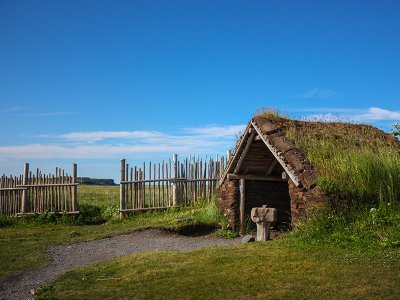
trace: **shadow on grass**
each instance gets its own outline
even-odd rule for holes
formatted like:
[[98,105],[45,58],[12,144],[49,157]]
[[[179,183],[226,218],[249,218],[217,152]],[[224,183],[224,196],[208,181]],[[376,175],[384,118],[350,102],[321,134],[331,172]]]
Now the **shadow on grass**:
[[185,236],[203,236],[215,233],[218,228],[216,225],[212,224],[205,224],[201,223],[199,224],[187,224],[181,225],[177,227],[171,228],[165,228],[164,230],[180,235]]

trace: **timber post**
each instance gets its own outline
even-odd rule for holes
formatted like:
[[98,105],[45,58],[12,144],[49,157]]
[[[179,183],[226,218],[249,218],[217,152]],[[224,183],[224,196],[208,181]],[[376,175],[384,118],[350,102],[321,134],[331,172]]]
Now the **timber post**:
[[245,179],[241,178],[239,182],[240,196],[240,231],[240,235],[243,235],[245,230]]
[[[72,189],[71,206],[73,212],[77,211],[78,210],[77,203],[77,185],[73,185]],[[77,165],[78,164],[74,163],[72,169],[72,182],[73,184],[77,183]]]
[[[22,191],[21,208],[21,213],[26,213],[27,209],[27,205],[28,191],[29,190],[25,189]],[[26,186],[28,183],[29,167],[29,163],[25,163],[24,168],[23,182],[23,186]]]
[[232,150],[227,150],[226,157],[227,162],[229,162],[231,157],[232,157]]
[[173,173],[172,190],[172,194],[173,206],[175,207],[179,206],[178,193],[177,180],[176,182],[177,176],[178,160],[178,156],[179,155],[175,154],[173,156],[173,162],[174,166]]
[[123,182],[125,181],[125,159],[121,159],[120,162],[120,219],[122,219],[124,214],[123,210],[125,209],[125,187]]

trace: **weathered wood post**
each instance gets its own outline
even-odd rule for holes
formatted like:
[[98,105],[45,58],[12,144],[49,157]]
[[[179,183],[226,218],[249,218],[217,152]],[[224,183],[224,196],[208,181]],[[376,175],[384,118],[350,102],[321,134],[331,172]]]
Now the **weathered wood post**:
[[[28,191],[29,190],[25,189],[22,191],[21,208],[21,213],[24,214],[27,212],[27,205],[28,195]],[[28,183],[29,167],[29,163],[25,163],[24,167],[23,184],[25,188]]]
[[227,150],[226,159],[227,162],[229,162],[231,157],[232,157],[232,150]]
[[177,177],[178,159],[178,155],[174,153],[173,158],[173,162],[174,166],[173,175],[172,188],[173,206],[178,208],[179,204],[178,194]]
[[240,235],[243,235],[245,230],[245,179],[241,178],[239,182],[240,198],[240,212],[239,210],[240,216]]
[[124,184],[125,178],[125,159],[121,159],[120,162],[120,219],[122,219],[124,215],[125,203],[125,188]]
[[222,156],[220,158],[219,167],[218,165],[219,173],[219,177],[221,178],[224,172],[225,168],[225,158],[226,157]]
[[72,212],[74,212],[78,210],[77,201],[77,184],[76,186],[77,180],[77,165],[78,164],[74,163],[72,169],[72,183],[74,184],[72,188],[72,192],[71,207]]

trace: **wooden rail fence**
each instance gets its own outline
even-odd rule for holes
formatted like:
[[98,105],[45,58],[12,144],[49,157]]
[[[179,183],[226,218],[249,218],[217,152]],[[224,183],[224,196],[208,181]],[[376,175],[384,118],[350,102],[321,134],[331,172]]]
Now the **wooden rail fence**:
[[64,212],[71,214],[79,213],[77,206],[77,165],[73,164],[71,176],[60,168],[56,168],[55,174],[43,174],[38,168],[35,175],[29,169],[29,164],[25,163],[24,174],[16,177],[3,175],[0,180],[0,214],[9,216],[24,215],[49,212],[49,213]]
[[224,157],[215,160],[211,158],[203,160],[198,157],[192,157],[186,158],[180,162],[176,153],[172,160],[164,161],[160,163],[145,163],[141,166],[129,167],[125,159],[121,159],[120,170],[120,217],[122,218],[125,213],[138,211],[164,209],[172,207],[187,206],[195,203],[200,199],[210,200],[217,187],[220,176],[224,169],[225,165],[225,161]]

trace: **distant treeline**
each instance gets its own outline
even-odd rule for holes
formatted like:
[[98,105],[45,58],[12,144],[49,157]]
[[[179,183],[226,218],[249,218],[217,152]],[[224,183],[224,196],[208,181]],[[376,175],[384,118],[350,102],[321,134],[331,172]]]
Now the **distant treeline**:
[[103,186],[116,185],[113,179],[97,179],[86,177],[77,177],[77,183],[81,184],[90,185],[98,185]]

